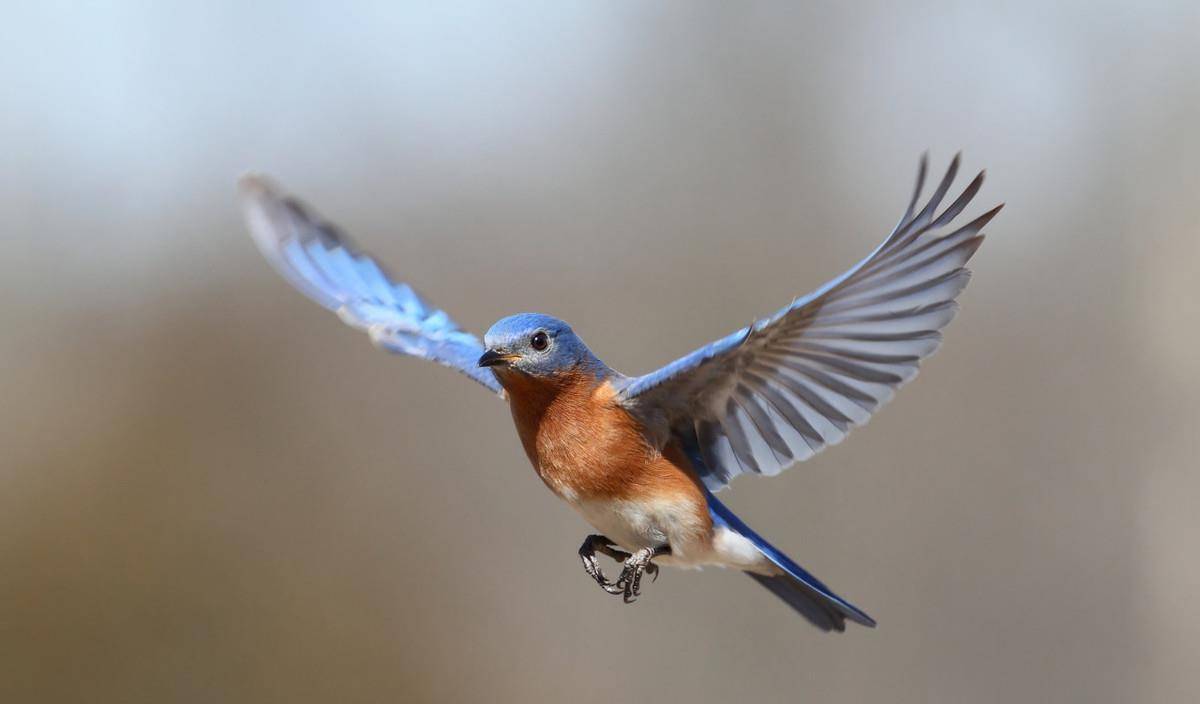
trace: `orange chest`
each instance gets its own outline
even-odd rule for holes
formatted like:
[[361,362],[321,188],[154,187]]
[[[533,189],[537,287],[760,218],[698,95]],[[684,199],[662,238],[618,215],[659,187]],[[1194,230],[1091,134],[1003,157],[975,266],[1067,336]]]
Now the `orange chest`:
[[702,485],[683,452],[672,442],[661,448],[648,440],[644,428],[616,402],[614,391],[609,383],[597,384],[587,377],[564,377],[552,383],[524,378],[505,379],[514,421],[526,453],[540,478],[557,495],[575,504],[602,500],[662,498],[677,501],[685,499],[700,508],[705,505]]
[[550,386],[544,382],[527,381],[508,384],[512,415],[526,454],[543,482],[558,495],[570,501],[617,497],[627,495],[631,488],[646,484],[655,464],[664,461],[662,455],[648,443],[639,424],[625,410],[615,403],[611,386],[605,383],[598,386],[587,378],[567,379]]

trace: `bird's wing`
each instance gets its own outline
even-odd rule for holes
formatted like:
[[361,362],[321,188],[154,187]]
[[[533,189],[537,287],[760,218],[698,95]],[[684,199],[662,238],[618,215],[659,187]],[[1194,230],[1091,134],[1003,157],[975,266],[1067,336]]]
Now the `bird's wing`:
[[923,156],[912,201],[894,231],[871,254],[842,275],[772,315],[689,354],[648,375],[628,379],[619,391],[619,402],[650,424],[668,422],[672,434],[700,452],[702,479],[712,491],[723,487],[735,476],[746,473],[773,475],[842,440],[852,427],[864,424],[905,383],[916,375],[920,361],[938,349],[942,330],[957,312],[956,299],[971,275],[963,266],[984,240],[980,232],[999,210],[1001,205],[953,231],[948,227],[981,188],[983,172],[939,215],[934,214],[955,177],[959,162],[957,155],[927,205],[915,212],[928,164]]
[[339,230],[293,198],[282,195],[265,180],[254,175],[243,177],[239,184],[246,220],[254,241],[272,266],[299,291],[336,314],[347,324],[368,333],[375,344],[388,351],[427,359],[460,371],[496,393],[503,393],[491,369],[477,367],[477,361],[484,350],[479,338],[462,330],[445,312],[431,305],[408,285],[393,279],[371,256],[358,250]]

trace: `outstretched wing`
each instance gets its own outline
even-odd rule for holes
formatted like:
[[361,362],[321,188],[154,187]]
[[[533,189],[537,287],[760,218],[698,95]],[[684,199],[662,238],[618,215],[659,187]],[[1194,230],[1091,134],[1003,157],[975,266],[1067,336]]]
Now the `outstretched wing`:
[[491,369],[477,367],[477,361],[484,350],[478,338],[462,329],[443,311],[432,306],[408,285],[394,280],[368,255],[356,249],[340,231],[293,198],[281,195],[264,179],[253,175],[244,177],[239,183],[247,224],[257,246],[277,271],[303,294],[335,313],[346,323],[369,334],[377,346],[392,352],[428,359],[460,371],[496,393],[503,393]]
[[956,230],[945,232],[979,190],[985,175],[981,172],[948,208],[934,216],[957,172],[958,155],[927,205],[914,214],[926,173],[926,158],[922,158],[913,200],[892,234],[871,254],[842,275],[767,318],[697,350],[648,375],[629,379],[620,391],[619,401],[650,425],[667,423],[672,434],[701,453],[701,477],[710,490],[720,489],[739,473],[774,474],[842,440],[852,427],[864,424],[905,383],[916,375],[920,362],[938,349],[942,330],[957,312],[956,297],[967,284],[970,274],[963,266],[984,240],[979,231],[1000,211],[1000,205]]

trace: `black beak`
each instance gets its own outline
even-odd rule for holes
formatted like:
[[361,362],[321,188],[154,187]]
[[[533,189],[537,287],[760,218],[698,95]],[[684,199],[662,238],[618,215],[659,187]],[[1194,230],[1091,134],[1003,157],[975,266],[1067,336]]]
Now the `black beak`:
[[509,355],[503,354],[491,349],[487,349],[480,357],[477,363],[479,367],[490,367],[505,363],[509,360]]

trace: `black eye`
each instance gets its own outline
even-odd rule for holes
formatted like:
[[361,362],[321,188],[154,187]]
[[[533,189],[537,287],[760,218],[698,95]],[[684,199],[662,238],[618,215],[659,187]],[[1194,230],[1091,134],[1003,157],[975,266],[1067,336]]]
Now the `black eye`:
[[544,351],[548,346],[549,340],[545,332],[538,331],[530,339],[530,344],[533,349],[537,351]]

